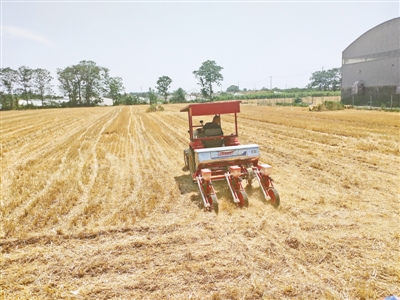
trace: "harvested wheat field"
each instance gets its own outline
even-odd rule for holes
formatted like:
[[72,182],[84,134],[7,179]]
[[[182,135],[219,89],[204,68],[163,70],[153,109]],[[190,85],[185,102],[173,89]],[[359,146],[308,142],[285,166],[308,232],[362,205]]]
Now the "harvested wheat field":
[[[162,112],[146,113],[147,106],[78,108],[1,112],[1,233],[0,287],[2,299],[375,299],[400,293],[400,204],[399,113],[350,110],[331,112],[311,112],[306,108],[261,106],[242,104],[242,110],[238,117],[241,144],[258,143],[262,154],[260,162],[273,165],[275,185],[280,194],[281,205],[277,210],[264,202],[257,182],[248,191],[250,203],[248,208],[235,208],[224,181],[215,184],[219,201],[219,215],[199,209],[200,198],[197,189],[184,168],[183,151],[188,145],[187,114],[178,112],[184,105],[170,104]],[[221,119],[225,134],[234,128],[233,115]]]

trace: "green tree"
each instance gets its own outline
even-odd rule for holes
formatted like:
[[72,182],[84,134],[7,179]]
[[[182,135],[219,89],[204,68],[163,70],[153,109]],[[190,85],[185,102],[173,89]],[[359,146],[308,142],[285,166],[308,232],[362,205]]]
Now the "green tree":
[[148,96],[149,98],[149,102],[150,106],[153,104],[157,104],[157,99],[158,99],[157,95],[153,89],[149,88]]
[[206,98],[212,99],[213,95],[213,91],[212,86],[215,82],[219,87],[223,78],[221,73],[222,67],[218,66],[214,61],[206,60],[208,61],[203,62],[201,66],[198,70],[193,71],[195,78],[199,80],[199,84],[201,87],[201,91],[202,95]]
[[95,62],[91,61],[81,61],[78,65],[74,65],[66,68],[57,70],[58,78],[60,85],[59,87],[62,92],[69,97],[72,106],[81,105],[90,106],[101,102],[101,96],[106,94],[109,89],[107,85],[109,77],[109,69],[99,66],[97,66]]
[[21,87],[21,95],[24,100],[28,101],[31,96],[32,78],[33,74],[33,70],[31,68],[24,66],[22,66],[18,68],[18,82]]
[[101,96],[105,94],[107,90],[106,82],[108,75],[109,70],[103,67],[97,66],[95,62],[91,61],[81,61],[78,66],[81,72],[82,83],[83,91],[83,99],[86,105],[89,106],[101,102]]
[[78,70],[77,66],[71,66],[64,69],[57,69],[58,81],[60,82],[59,89],[63,94],[68,96],[71,106],[77,106],[82,104],[81,99],[81,92],[80,94],[81,86],[81,81]]
[[118,104],[118,99],[120,98],[121,94],[125,89],[125,88],[123,85],[122,78],[120,77],[111,77],[107,79],[108,89],[108,97],[110,97],[113,101],[113,105],[114,105]]
[[171,100],[171,102],[178,103],[182,103],[186,102],[186,96],[185,98],[186,93],[182,88],[178,88],[177,90],[173,92]]
[[119,98],[120,100],[120,104],[127,105],[132,105],[137,104],[137,97],[133,95],[125,93]]
[[2,95],[1,100],[2,108],[5,109],[14,109],[14,107],[16,100],[13,93],[15,89],[15,88],[18,84],[19,76],[18,71],[7,67],[8,68],[4,68],[0,69],[0,77],[2,89]]
[[235,85],[231,85],[231,86],[227,88],[226,92],[231,93],[236,93],[240,91],[239,87]]
[[341,84],[341,68],[334,68],[332,69],[313,72],[309,80],[311,81],[307,86],[307,88],[320,90],[321,91],[335,91],[340,90]]
[[169,90],[171,82],[172,84],[172,79],[167,76],[163,76],[158,78],[156,89],[157,89],[159,94],[161,94],[164,98],[164,102],[167,103],[167,98],[169,94],[168,90]]
[[42,107],[44,104],[44,100],[46,95],[51,95],[52,91],[51,81],[53,78],[48,70],[39,68],[34,70],[33,69],[32,82],[32,86],[34,90],[35,93],[38,94],[42,103]]

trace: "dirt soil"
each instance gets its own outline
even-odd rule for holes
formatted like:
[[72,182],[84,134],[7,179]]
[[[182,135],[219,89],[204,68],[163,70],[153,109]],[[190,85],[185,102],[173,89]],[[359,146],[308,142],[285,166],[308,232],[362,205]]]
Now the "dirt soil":
[[[400,113],[359,110],[348,110],[332,112],[311,112],[306,108],[261,106],[244,104],[238,118],[241,144],[258,143],[261,153],[260,162],[273,165],[275,186],[280,195],[281,205],[277,210],[265,203],[257,183],[248,191],[250,204],[248,208],[238,209],[233,203],[226,184],[222,181],[215,184],[220,204],[218,214],[201,210],[199,193],[184,168],[183,150],[188,147],[187,114],[179,112],[183,105],[164,105],[165,111],[146,113],[147,106],[79,108],[0,112],[1,164],[0,299],[375,299],[400,293],[400,155]],[[225,133],[234,131],[234,116],[222,116],[222,126]]]

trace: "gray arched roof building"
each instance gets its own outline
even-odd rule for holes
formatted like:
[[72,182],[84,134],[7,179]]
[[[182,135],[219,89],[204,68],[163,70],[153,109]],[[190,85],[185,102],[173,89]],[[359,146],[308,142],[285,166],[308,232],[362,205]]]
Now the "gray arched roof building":
[[342,101],[344,104],[367,105],[379,106],[383,105],[387,107],[394,106],[400,107],[400,17],[385,22],[371,29],[363,34],[347,47],[342,53]]

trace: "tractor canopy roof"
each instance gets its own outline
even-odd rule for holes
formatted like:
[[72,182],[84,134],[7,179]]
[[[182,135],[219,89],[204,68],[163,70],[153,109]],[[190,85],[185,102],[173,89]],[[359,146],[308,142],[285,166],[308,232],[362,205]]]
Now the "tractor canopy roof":
[[216,102],[202,103],[190,104],[180,110],[180,112],[188,112],[190,116],[195,116],[212,115],[221,114],[240,113],[240,105],[241,101],[239,100],[237,101],[230,101]]

